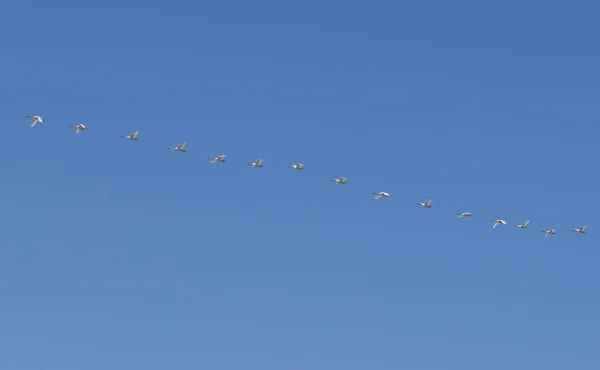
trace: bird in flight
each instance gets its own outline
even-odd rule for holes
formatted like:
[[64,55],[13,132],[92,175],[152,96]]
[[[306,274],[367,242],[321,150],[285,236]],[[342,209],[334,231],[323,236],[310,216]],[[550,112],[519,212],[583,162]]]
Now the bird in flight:
[[555,235],[556,233],[554,229],[551,229],[547,230],[542,230],[542,233],[543,231],[545,237],[548,237],[548,235]]
[[527,228],[528,225],[530,221],[528,220],[526,221],[525,222],[521,224],[515,225],[515,227],[524,229]]
[[582,226],[579,228],[573,229],[572,231],[583,234],[584,232],[585,234],[585,228],[586,230],[587,226]]
[[31,124],[32,129],[38,123],[44,123],[44,121],[42,117],[40,116],[34,115],[36,116],[26,116],[26,118],[30,118],[32,119]]
[[291,168],[297,170],[302,170],[304,169],[304,165],[301,163],[297,163],[299,164],[294,164],[287,166],[287,168]]
[[469,217],[471,217],[471,212],[465,212],[461,213],[457,213],[458,218]]
[[77,135],[81,131],[87,130],[87,127],[83,124],[79,124],[75,126],[69,126],[70,128],[74,128]]
[[383,192],[373,193],[374,196],[375,194],[375,199],[378,199],[382,197],[389,197],[390,195],[389,193],[385,192],[381,191]]
[[263,166],[262,164],[263,160],[261,159],[259,159],[255,162],[249,163],[246,165],[256,168],[262,168]]
[[216,162],[224,163],[225,161],[225,154],[223,154],[219,156],[214,158],[208,157],[207,159],[213,163],[218,163]]
[[505,225],[507,224],[506,221],[499,219],[497,220],[492,220],[493,226],[491,227],[495,228],[500,224]]
[[342,178],[332,179],[328,180],[331,182],[333,182],[339,184],[346,184],[346,178],[344,177],[340,177]]
[[424,208],[431,208],[431,202],[434,200],[429,200],[429,199],[424,202],[420,202],[416,203],[418,205]]
[[181,143],[176,147],[172,148],[167,148],[170,150],[182,152],[186,152],[187,151],[183,148],[188,144],[185,141]]
[[138,140],[137,137],[139,133],[139,131],[137,131],[132,134],[127,136],[120,136],[123,138],[134,141]]

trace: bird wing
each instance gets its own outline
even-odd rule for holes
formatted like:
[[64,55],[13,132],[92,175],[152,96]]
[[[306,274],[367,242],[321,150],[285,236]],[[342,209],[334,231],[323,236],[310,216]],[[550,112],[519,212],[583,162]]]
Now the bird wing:
[[177,149],[181,150],[185,147],[187,143],[184,141],[185,142],[180,143],[177,148]]
[[261,166],[263,161],[262,159],[258,159],[255,164],[257,166]]
[[423,204],[426,206],[429,206],[431,204],[432,200],[425,200],[427,201]]
[[139,133],[139,131],[134,132],[131,136],[131,138],[135,139]]
[[502,220],[500,220],[498,221],[504,225],[506,225],[506,221]]
[[523,227],[524,225],[524,227],[528,225],[530,221],[528,220],[526,221],[522,224]]
[[581,230],[582,232],[588,227],[586,226],[581,226],[580,228],[580,232]]
[[219,156],[215,159],[219,160],[223,160],[225,156],[224,154]]
[[342,177],[338,180],[341,182],[345,182],[346,180],[346,178],[344,177]]
[[34,116],[31,122],[31,127],[34,127],[39,120],[38,121],[37,115],[35,118]]
[[77,127],[75,128],[76,134],[80,134],[79,133],[81,129],[80,127]]

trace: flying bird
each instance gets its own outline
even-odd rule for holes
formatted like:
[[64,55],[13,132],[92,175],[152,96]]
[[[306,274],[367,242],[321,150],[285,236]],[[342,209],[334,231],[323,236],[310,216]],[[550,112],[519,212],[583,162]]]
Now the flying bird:
[[30,118],[32,119],[31,124],[32,129],[38,122],[40,123],[44,123],[44,121],[42,117],[40,116],[34,115],[36,116],[26,116],[26,118]]
[[83,124],[79,124],[75,126],[69,126],[70,128],[74,128],[77,135],[81,131],[87,130],[87,127]]
[[225,161],[225,154],[223,154],[215,158],[208,157],[207,159],[211,161],[211,163],[218,163],[216,162],[224,163]]
[[259,159],[255,162],[249,163],[246,165],[257,168],[262,168],[263,166],[262,164],[263,160],[261,159]]
[[287,168],[291,168],[297,170],[302,170],[304,169],[304,165],[301,163],[297,163],[299,164],[294,164],[287,166]]
[[526,221],[525,222],[521,224],[515,225],[515,227],[524,229],[527,228],[528,225],[530,221],[528,220]]
[[426,200],[425,202],[421,203],[422,202],[416,203],[416,204],[424,208],[431,208],[431,202],[434,200]]
[[378,199],[382,197],[389,197],[390,195],[389,193],[383,192],[379,192],[377,193],[373,193],[374,196],[375,194],[375,199]]
[[579,228],[573,229],[572,231],[583,234],[584,232],[585,234],[585,228],[586,230],[587,226],[582,226]]
[[333,182],[334,182],[338,184],[346,184],[346,178],[344,177],[340,177],[342,178],[335,179],[331,179],[328,181]]
[[138,140],[137,137],[139,133],[139,131],[137,131],[132,134],[128,136],[120,136],[123,138],[134,141]]
[[554,229],[550,229],[548,230],[542,230],[542,233],[543,231],[545,237],[548,237],[548,235],[552,235],[556,234],[555,230]]
[[181,143],[176,147],[174,148],[167,148],[170,150],[182,152],[186,152],[187,151],[183,148],[188,144],[185,141]]
[[493,226],[491,227],[496,228],[496,226],[500,224],[505,225],[507,224],[506,221],[500,219],[496,220],[492,220]]
[[457,213],[458,218],[467,217],[471,217],[471,212],[465,212],[461,213]]

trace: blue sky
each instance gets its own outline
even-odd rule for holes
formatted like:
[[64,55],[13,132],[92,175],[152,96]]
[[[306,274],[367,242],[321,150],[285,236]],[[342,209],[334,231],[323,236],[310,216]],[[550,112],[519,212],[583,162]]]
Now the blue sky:
[[[0,367],[9,370],[201,369],[222,370],[372,370],[542,370],[600,369],[598,239],[598,100],[600,83],[597,15],[600,7],[596,2],[520,1],[384,1],[230,2],[154,1],[54,2],[35,0],[6,3],[0,16],[2,49],[0,102],[2,167],[0,233]],[[227,153],[227,163],[210,165],[205,157]],[[25,115],[42,115],[46,122],[32,129]],[[66,126],[84,122],[90,130],[77,135]],[[165,150],[186,139],[186,154]],[[490,219],[506,218],[508,226],[491,229]],[[371,192],[388,191],[391,198],[374,201]],[[414,202],[434,199],[433,209],[418,208]],[[264,158],[263,169],[248,168],[246,162]],[[329,178],[347,176],[347,186],[328,183]],[[119,138],[139,129],[137,143]],[[304,162],[306,171],[285,169],[294,162]],[[585,236],[569,231],[581,225],[590,225]],[[540,230],[554,227],[558,234],[545,239]],[[473,211],[471,219],[456,219],[455,212]],[[531,219],[529,230],[514,229],[513,225]]]

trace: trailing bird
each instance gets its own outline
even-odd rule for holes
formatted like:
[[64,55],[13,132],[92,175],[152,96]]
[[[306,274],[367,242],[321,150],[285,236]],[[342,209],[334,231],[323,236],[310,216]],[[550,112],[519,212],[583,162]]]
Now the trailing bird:
[[426,200],[425,202],[421,203],[415,203],[418,205],[424,208],[431,208],[431,202],[434,200]]
[[211,161],[211,163],[215,163],[219,162],[224,163],[225,161],[225,154],[223,154],[215,158],[208,157],[207,159]]
[[528,225],[530,221],[528,220],[526,221],[525,222],[521,224],[515,225],[515,227],[524,229],[527,228]]
[[70,128],[74,128],[77,135],[80,131],[87,130],[87,127],[83,124],[79,124],[76,126],[69,126]]
[[579,233],[585,233],[585,228],[586,230],[587,226],[582,226],[579,228],[573,229],[572,231]]
[[458,218],[467,217],[471,217],[471,212],[465,212],[461,213],[457,213]]
[[261,159],[259,159],[255,162],[249,163],[246,165],[257,168],[262,168],[263,166],[262,164],[263,160]]
[[389,193],[383,192],[379,192],[377,193],[373,193],[374,196],[375,194],[375,199],[378,199],[382,197],[389,197],[390,195]]
[[287,166],[287,168],[291,168],[297,170],[302,170],[304,169],[304,165],[301,163],[297,163],[299,164],[294,164]]
[[493,226],[491,227],[496,228],[496,226],[500,224],[505,225],[507,224],[506,221],[500,219],[496,220],[492,220]]
[[138,140],[137,137],[139,133],[139,131],[137,131],[132,134],[128,136],[122,136],[120,137],[130,140],[134,140],[132,141]]
[[184,150],[183,148],[188,144],[185,141],[181,143],[176,147],[174,148],[167,148],[170,150],[182,152],[186,152],[185,148]]
[[334,182],[338,184],[346,184],[346,178],[344,177],[340,177],[342,178],[335,179],[331,179],[328,181],[333,182]]
[[550,229],[548,230],[542,230],[542,233],[543,231],[545,237],[548,237],[548,235],[552,235],[556,234],[555,230],[554,229]]
[[26,118],[32,118],[31,125],[32,129],[38,122],[40,123],[44,123],[44,121],[42,117],[40,116],[34,115],[36,116],[26,116]]

